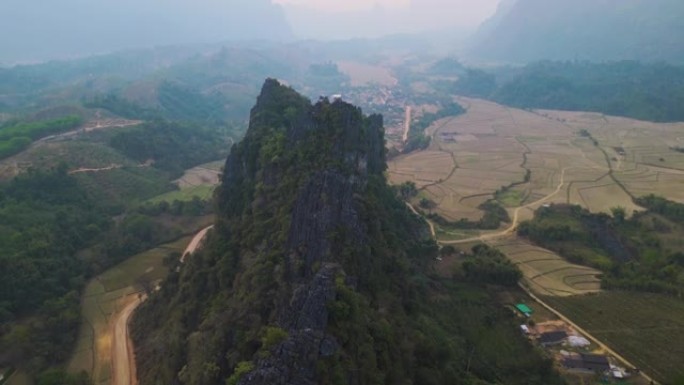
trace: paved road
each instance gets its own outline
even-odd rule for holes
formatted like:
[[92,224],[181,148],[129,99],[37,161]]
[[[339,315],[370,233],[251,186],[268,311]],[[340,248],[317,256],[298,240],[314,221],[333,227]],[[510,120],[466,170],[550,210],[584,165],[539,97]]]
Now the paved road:
[[[117,317],[113,325],[112,358],[112,385],[136,385],[137,381],[133,346],[128,333],[128,326],[130,318],[139,305],[145,300],[145,297],[139,297],[125,307]],[[207,233],[214,226],[210,226],[197,233],[186,248],[180,260],[183,264],[186,256],[192,254],[201,244]]]

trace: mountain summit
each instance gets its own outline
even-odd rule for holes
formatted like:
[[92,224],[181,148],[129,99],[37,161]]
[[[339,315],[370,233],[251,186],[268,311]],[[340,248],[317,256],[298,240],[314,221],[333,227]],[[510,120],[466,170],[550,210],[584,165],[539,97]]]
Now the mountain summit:
[[[438,252],[425,223],[398,199],[398,189],[389,188],[384,177],[386,166],[382,116],[365,116],[360,109],[343,101],[322,99],[315,104],[275,80],[268,79],[251,113],[250,127],[243,141],[232,148],[217,195],[217,224],[203,251],[189,257],[136,314],[132,326],[140,384],[246,385],[325,384],[473,384],[496,383],[505,378],[508,384],[558,384],[549,362],[542,359],[516,330],[509,312],[493,302],[484,291],[435,276],[430,267]],[[505,351],[495,346],[500,337],[507,340]]]
[[501,62],[529,62],[539,60],[631,60],[684,62],[684,2],[677,0],[517,0],[514,5],[511,0],[503,3],[498,12],[489,22],[485,23],[473,43],[470,54],[478,59]]

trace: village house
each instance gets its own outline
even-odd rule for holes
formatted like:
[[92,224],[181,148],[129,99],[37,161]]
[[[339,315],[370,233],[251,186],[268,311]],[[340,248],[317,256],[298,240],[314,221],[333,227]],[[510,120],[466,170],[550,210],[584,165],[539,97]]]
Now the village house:
[[611,367],[608,358],[605,356],[593,354],[580,354],[564,358],[562,363],[564,367],[568,369],[596,373],[603,373],[611,369]]
[[561,344],[568,338],[568,334],[564,331],[554,331],[552,332],[547,332],[540,335],[537,340],[540,345],[544,347],[547,347]]

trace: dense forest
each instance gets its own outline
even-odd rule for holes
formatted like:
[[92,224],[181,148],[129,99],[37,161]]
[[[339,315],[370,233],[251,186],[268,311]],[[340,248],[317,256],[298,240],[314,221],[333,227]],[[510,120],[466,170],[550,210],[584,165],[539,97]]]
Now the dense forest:
[[229,138],[223,137],[217,129],[209,129],[204,126],[161,120],[156,120],[142,125],[118,132],[111,138],[109,143],[112,147],[128,157],[141,163],[153,161],[154,167],[170,173],[175,177],[180,176],[184,170],[196,165],[216,160],[226,156],[229,150]]
[[635,213],[631,218],[627,218],[624,208],[614,207],[612,217],[605,214],[593,214],[578,206],[554,205],[548,208],[542,208],[537,211],[533,220],[521,223],[518,234],[529,239],[535,243],[555,251],[572,262],[594,267],[603,271],[602,286],[608,289],[630,290],[659,293],[681,296],[684,291],[684,251],[676,240],[684,231],[684,205],[653,196],[637,198],[636,202],[648,211]]
[[[314,105],[289,88],[268,79],[251,114],[250,127],[244,140],[234,148],[228,159],[217,198],[218,222],[204,249],[164,283],[160,292],[151,297],[134,316],[132,325],[140,384],[286,384],[290,383],[345,384],[394,384],[408,381],[423,384],[561,384],[549,361],[541,357],[515,329],[513,316],[478,285],[462,280],[440,279],[431,272],[430,263],[437,255],[437,245],[430,238],[426,225],[399,200],[399,188],[389,188],[383,174],[386,167],[381,116],[365,117],[358,108],[340,101],[332,103],[324,99]],[[496,267],[492,269],[476,264],[469,268],[469,277],[508,275],[506,265],[493,253],[482,250]]]
[[507,105],[519,108],[551,109],[581,111],[590,111],[651,121],[662,122],[684,121],[684,110],[680,107],[684,102],[684,67],[665,64],[650,64],[628,61],[599,63],[579,62],[547,62],[532,63],[520,69],[512,68],[500,69],[490,73],[479,70],[469,70],[463,78],[452,85],[451,92],[461,95],[486,98]]
[[[198,200],[149,203],[144,200],[172,189],[170,181],[182,174],[185,169],[227,156],[229,146],[225,136],[216,130],[194,125],[156,120],[139,126],[94,134],[69,143],[79,149],[89,145],[110,146],[124,159],[141,163],[151,160],[147,167],[131,167],[115,169],[106,172],[70,174],[67,160],[73,161],[77,156],[65,156],[63,162],[51,169],[33,168],[0,185],[0,276],[4,289],[0,291],[0,366],[17,366],[33,375],[38,384],[82,384],[82,376],[68,376],[58,368],[71,356],[81,319],[81,293],[88,279],[130,256],[178,238],[193,230],[185,228],[180,218],[198,217],[213,212],[213,204]],[[51,133],[63,131],[80,122],[80,118],[67,118],[29,123],[8,123],[0,132],[19,133],[35,138]]]

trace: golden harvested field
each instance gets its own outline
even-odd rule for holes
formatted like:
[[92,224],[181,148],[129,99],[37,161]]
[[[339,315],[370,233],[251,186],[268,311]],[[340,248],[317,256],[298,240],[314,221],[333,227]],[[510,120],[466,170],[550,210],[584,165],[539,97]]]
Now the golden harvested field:
[[[640,208],[632,203],[632,196],[656,194],[684,203],[684,155],[669,148],[684,144],[684,124],[659,124],[591,113],[548,111],[524,111],[481,100],[458,97],[458,102],[467,109],[467,113],[458,117],[442,119],[426,130],[433,140],[429,149],[396,158],[389,165],[389,177],[392,184],[413,180],[427,197],[438,204],[434,211],[451,220],[480,218],[482,214],[477,207],[484,201],[494,198],[495,191],[509,187],[508,192],[499,195],[500,202],[512,212],[517,207],[529,205],[529,210],[520,210],[521,220],[529,217],[541,204],[562,203],[580,204],[593,212],[610,213],[611,207],[622,206],[630,213]],[[591,139],[579,134],[586,129],[599,144],[595,146]],[[524,180],[529,171],[529,181]]]
[[182,189],[191,188],[201,186],[215,186],[219,184],[219,175],[226,160],[221,160],[205,164],[186,170],[183,176],[174,182]]
[[600,280],[598,276],[602,273],[597,270],[590,268],[573,264],[554,253],[548,250],[534,246],[524,241],[511,237],[492,243],[496,247],[508,256],[511,261],[519,267],[524,276],[524,280],[529,288],[541,295],[567,296],[594,293],[600,291]]
[[159,281],[166,277],[168,270],[163,263],[164,258],[172,252],[182,253],[192,237],[185,237],[172,243],[163,245],[132,257],[90,281],[82,298],[82,307],[83,325],[80,332],[76,349],[68,367],[70,371],[76,373],[84,370],[90,374],[95,385],[109,385],[111,378],[112,331],[111,324],[117,314],[136,298],[143,290],[142,285],[149,285],[153,287]]

